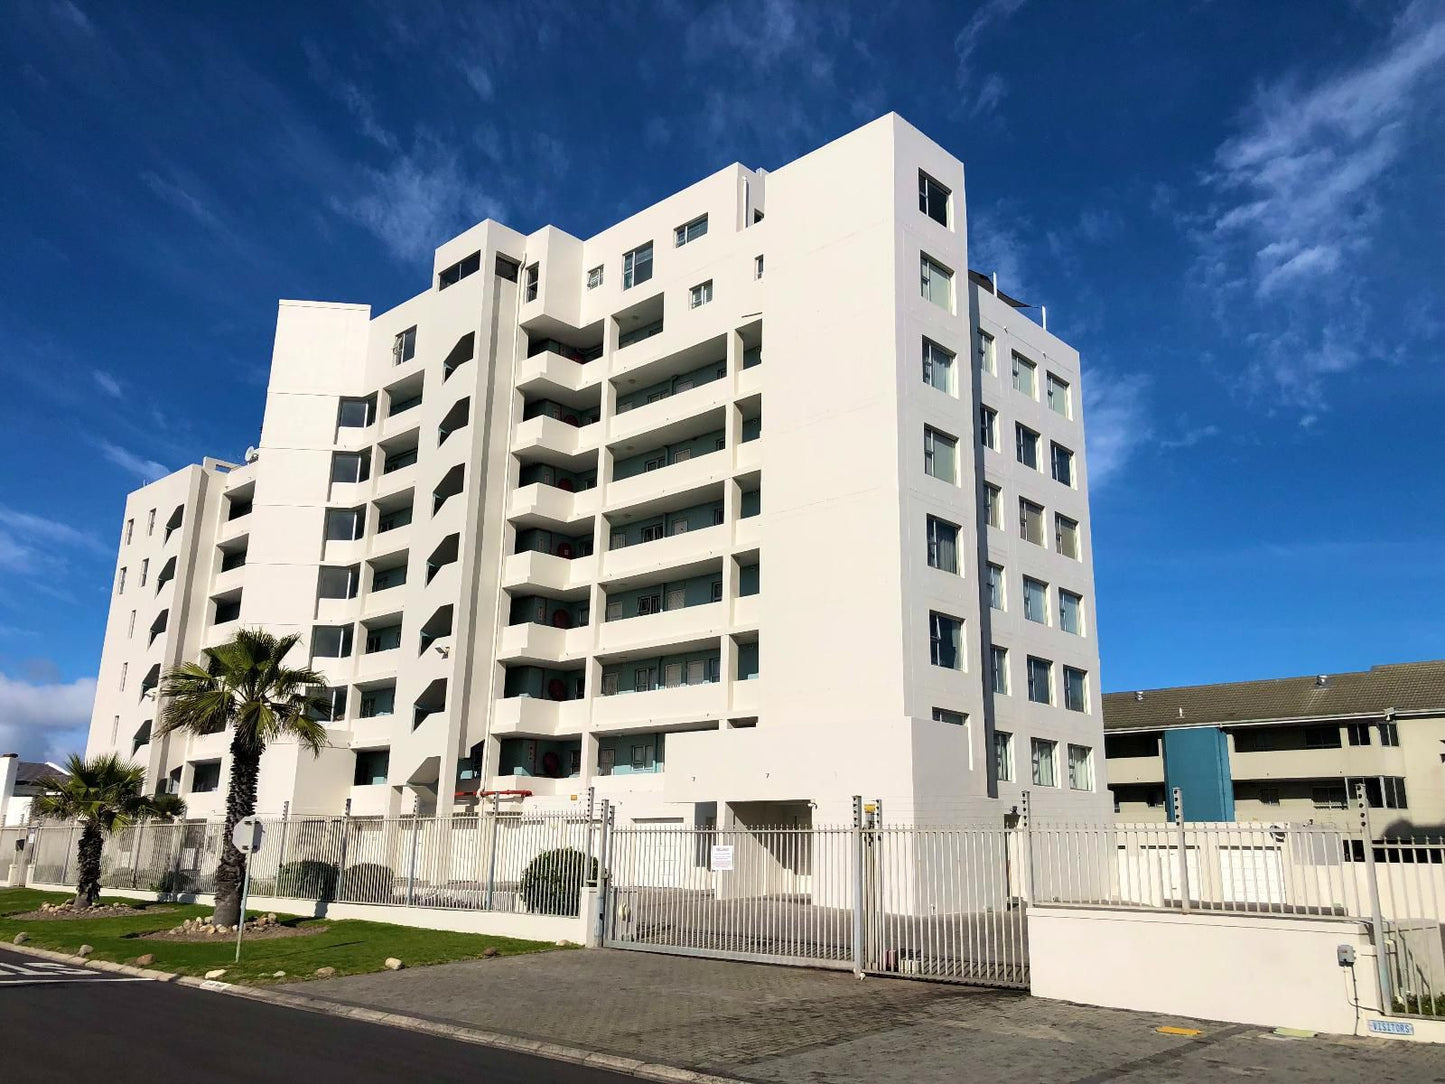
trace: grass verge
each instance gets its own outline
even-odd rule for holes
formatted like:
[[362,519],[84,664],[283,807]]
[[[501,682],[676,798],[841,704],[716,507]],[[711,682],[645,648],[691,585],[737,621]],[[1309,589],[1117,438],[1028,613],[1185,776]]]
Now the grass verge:
[[[213,969],[226,968],[225,981],[259,985],[309,979],[319,967],[331,966],[339,976],[383,970],[386,957],[397,957],[407,968],[482,957],[490,947],[500,955],[518,955],[554,949],[550,943],[495,936],[431,930],[376,922],[278,916],[286,925],[329,927],[324,934],[244,942],[241,963],[234,963],[235,943],[233,939],[211,943],[188,943],[141,939],[137,935],[171,929],[189,917],[209,915],[213,908],[200,905],[161,904],[103,895],[102,902],[127,903],[143,909],[136,915],[94,919],[20,920],[12,916],[37,909],[41,903],[67,901],[72,895],[23,889],[0,889],[0,944],[11,944],[16,933],[26,932],[29,945],[74,954],[83,943],[93,946],[92,958],[127,964],[146,953],[155,955],[151,968],[198,977]],[[286,971],[285,979],[274,978],[277,970]]]

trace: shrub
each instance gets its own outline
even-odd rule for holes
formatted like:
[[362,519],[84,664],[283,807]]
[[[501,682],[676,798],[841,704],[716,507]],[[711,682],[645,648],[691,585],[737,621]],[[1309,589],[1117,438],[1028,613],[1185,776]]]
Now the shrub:
[[566,847],[540,853],[529,864],[523,873],[519,885],[519,892],[528,910],[533,913],[559,915],[574,915],[578,913],[580,894],[584,883],[596,877],[598,863],[575,848]]
[[188,873],[176,870],[169,870],[160,876],[158,880],[150,884],[150,889],[163,897],[173,898],[192,891],[194,887],[194,881]]
[[339,880],[338,895],[345,900],[359,902],[391,902],[395,875],[390,867],[374,863],[359,863],[345,869]]
[[301,860],[284,864],[278,871],[275,892],[277,896],[330,902],[334,899],[338,875],[337,867],[331,863],[315,860]]

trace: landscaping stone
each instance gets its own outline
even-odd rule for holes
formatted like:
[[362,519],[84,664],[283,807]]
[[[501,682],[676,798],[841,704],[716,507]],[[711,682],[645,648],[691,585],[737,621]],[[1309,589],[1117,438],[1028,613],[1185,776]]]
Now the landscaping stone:
[[283,970],[279,970],[273,973],[273,978],[279,978],[286,977],[286,972]]
[[205,979],[210,980],[214,980],[222,978],[227,973],[225,969],[213,969],[205,973]]
[[149,967],[154,963],[155,959],[153,954],[147,953],[136,958],[135,965],[142,967]]
[[336,971],[335,967],[325,966],[314,971],[317,978],[329,978],[336,976]]
[[29,934],[24,932],[18,932],[13,939],[13,943],[18,944],[23,944],[29,940]]
[[82,944],[77,951],[77,955],[84,957],[88,957],[94,951],[92,946],[88,944]]
[[492,958],[498,955],[498,950],[494,947],[488,947],[483,954],[485,958]]
[[400,959],[394,957],[390,957],[385,960],[384,965],[387,969],[395,971],[402,969],[403,965]]

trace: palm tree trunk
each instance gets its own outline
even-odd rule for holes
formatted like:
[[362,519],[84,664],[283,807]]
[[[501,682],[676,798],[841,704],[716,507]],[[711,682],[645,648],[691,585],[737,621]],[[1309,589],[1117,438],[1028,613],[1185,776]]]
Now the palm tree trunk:
[[233,844],[232,835],[235,824],[255,812],[260,753],[240,741],[239,731],[231,742],[231,765],[227,799],[227,812],[223,835],[221,856],[216,875],[215,922],[219,925],[234,926],[240,922],[240,898],[246,858]]
[[78,870],[77,891],[74,903],[77,907],[94,905],[100,894],[100,880],[103,839],[99,826],[87,821],[83,828],[78,845],[77,866]]

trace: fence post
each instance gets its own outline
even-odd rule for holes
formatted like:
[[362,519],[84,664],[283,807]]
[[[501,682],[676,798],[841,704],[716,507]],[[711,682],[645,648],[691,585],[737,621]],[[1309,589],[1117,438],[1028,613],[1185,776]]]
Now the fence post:
[[290,801],[284,801],[283,806],[281,831],[278,848],[277,869],[277,879],[279,883],[280,871],[285,862],[285,855],[289,826],[289,813]]
[[486,910],[493,911],[496,864],[496,849],[498,825],[498,796],[493,793],[490,819],[489,842],[489,862],[486,898]]
[[1357,806],[1367,882],[1370,896],[1371,914],[1371,936],[1375,949],[1382,1015],[1391,1015],[1394,1008],[1393,986],[1387,951],[1387,942],[1373,850],[1373,831],[1364,782],[1356,781],[1354,789],[1354,795]]
[[593,833],[595,825],[594,812],[595,787],[589,786],[587,790],[587,804],[586,857],[587,861],[584,866],[584,874],[587,879],[596,881],[592,874],[594,853],[593,842]]
[[67,884],[71,858],[75,849],[77,824],[72,822],[69,831],[59,884]]
[[1034,872],[1030,794],[1029,789],[1022,789],[1020,797],[1020,812],[1019,825],[1022,830],[1020,834],[1022,875],[1020,888],[1025,908],[1034,902]]
[[1179,854],[1178,861],[1181,898],[1181,910],[1187,913],[1190,909],[1190,886],[1187,862],[1187,852],[1182,793],[1181,787],[1172,787],[1171,797]]
[[[597,887],[597,943],[599,947],[605,945],[607,932],[608,896],[610,888],[611,836],[612,809],[609,800],[604,798],[601,805],[601,817],[598,870],[596,883]],[[589,787],[589,808],[591,801],[591,793]]]
[[145,824],[143,819],[136,822],[131,860],[132,878],[132,889],[138,889],[139,860],[141,852],[141,839]]
[[414,902],[417,851],[420,821],[420,816],[414,814],[412,820],[411,849],[409,868],[407,895],[407,906],[413,906]]
[[864,908],[864,882],[865,848],[863,829],[862,795],[853,795],[854,868],[853,873],[853,970],[858,979],[863,977],[865,964],[864,953],[865,923]]

